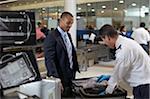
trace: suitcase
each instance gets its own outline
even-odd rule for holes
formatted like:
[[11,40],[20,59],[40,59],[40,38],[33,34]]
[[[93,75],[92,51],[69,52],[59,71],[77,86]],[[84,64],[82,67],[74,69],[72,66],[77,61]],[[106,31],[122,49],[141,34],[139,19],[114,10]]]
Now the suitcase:
[[[1,61],[0,59],[0,91],[1,95],[0,93],[0,98],[5,99],[5,98],[8,99],[7,98],[9,99],[8,96],[12,99],[13,99],[14,96],[15,98],[16,99],[17,95],[16,96],[16,91],[19,86],[23,84],[34,82],[40,80],[39,75],[37,71],[37,69],[35,69],[35,64],[33,64],[33,58],[31,54],[28,54],[26,52],[20,52],[15,54],[11,53],[7,53],[1,56],[3,57],[0,57]],[[29,55],[31,56],[29,57],[28,55]],[[32,59],[32,60],[30,59],[31,57]],[[12,94],[13,92],[13,96]]]
[[7,54],[1,57],[1,60],[3,60],[4,56],[10,56],[12,57],[5,60],[0,63],[0,84],[3,90],[12,88],[20,85],[21,84],[29,82],[34,81],[37,75],[36,71],[35,71],[31,62],[29,59],[28,55],[25,53],[19,53],[19,55]]
[[32,96],[32,97],[34,96],[35,98],[35,96],[39,98],[40,99],[61,99],[61,92],[60,83],[60,79],[55,78],[53,79],[44,79],[40,81],[32,82],[33,83],[24,84],[20,86],[19,87],[18,94],[19,92],[19,98],[23,99],[28,98]]
[[73,89],[72,89],[75,96],[79,98],[77,99],[94,99],[92,98],[101,99],[126,99],[127,93],[125,90],[120,87],[117,87],[112,94],[104,94],[103,92],[105,91],[106,87],[105,85],[101,84],[95,85],[93,86],[89,85],[88,87],[88,84],[92,84],[94,82],[87,82],[91,79],[96,79],[96,77],[91,77],[93,78],[87,78],[77,79],[73,81]]

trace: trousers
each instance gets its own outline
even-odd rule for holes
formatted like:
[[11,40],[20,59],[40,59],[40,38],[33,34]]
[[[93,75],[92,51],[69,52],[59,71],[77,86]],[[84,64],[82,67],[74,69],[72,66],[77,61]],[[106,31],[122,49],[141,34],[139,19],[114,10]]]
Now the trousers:
[[136,87],[133,87],[133,94],[135,99],[150,99],[150,91],[149,87],[150,89],[150,84],[143,84],[145,85],[140,85]]

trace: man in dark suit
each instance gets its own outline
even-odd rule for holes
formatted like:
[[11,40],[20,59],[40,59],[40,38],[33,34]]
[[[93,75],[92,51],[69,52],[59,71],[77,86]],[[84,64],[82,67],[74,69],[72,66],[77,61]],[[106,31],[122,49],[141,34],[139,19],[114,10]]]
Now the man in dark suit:
[[50,76],[51,76],[62,79],[61,80],[62,86],[62,96],[66,97],[70,97],[72,94],[71,87],[73,78],[74,80],[75,78],[75,74],[77,70],[79,72],[78,64],[77,59],[76,52],[71,39],[71,35],[68,32],[71,27],[73,23],[73,16],[71,13],[67,12],[63,12],[60,18],[58,27],[55,30],[48,34],[44,42],[44,48],[45,60],[47,71],[47,75]]

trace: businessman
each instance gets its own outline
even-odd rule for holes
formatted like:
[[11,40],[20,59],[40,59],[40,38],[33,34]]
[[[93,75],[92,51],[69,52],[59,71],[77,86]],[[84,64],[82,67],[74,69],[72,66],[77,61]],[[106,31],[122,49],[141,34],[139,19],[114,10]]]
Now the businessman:
[[72,84],[72,80],[75,79],[75,74],[77,70],[79,72],[78,64],[77,59],[76,52],[72,42],[70,34],[68,32],[71,27],[73,23],[73,16],[71,13],[67,12],[63,12],[60,17],[59,24],[57,28],[53,31],[50,33],[49,33],[44,42],[44,46],[45,60],[47,71],[47,75],[50,76],[51,76],[62,79],[61,80],[62,86],[62,97],[68,97],[72,96],[72,92],[71,88]]

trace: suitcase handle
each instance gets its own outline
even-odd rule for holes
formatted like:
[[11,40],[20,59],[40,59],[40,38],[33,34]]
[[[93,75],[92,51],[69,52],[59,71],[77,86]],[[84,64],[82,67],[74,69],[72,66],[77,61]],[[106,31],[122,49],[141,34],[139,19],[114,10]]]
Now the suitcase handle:
[[11,54],[7,54],[3,56],[0,58],[0,64],[1,64],[9,59],[9,58],[5,60],[3,59],[7,57],[8,57],[12,58],[10,57],[15,57],[15,55]]

